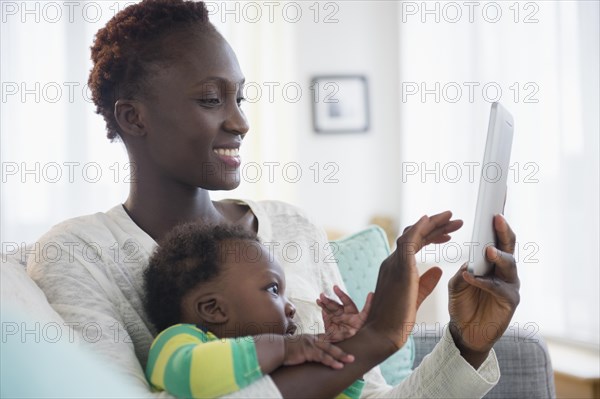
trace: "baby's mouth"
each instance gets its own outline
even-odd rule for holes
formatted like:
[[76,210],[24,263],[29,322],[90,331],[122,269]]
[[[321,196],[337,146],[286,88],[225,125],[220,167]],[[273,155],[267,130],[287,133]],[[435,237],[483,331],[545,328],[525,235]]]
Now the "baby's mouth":
[[295,323],[291,322],[290,323],[287,328],[285,334],[288,335],[292,335],[296,332],[297,328],[297,326]]

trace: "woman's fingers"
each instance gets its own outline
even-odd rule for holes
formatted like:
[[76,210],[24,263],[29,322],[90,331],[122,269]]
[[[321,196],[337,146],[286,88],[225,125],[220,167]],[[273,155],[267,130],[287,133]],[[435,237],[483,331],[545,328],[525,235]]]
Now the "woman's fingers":
[[450,239],[449,234],[461,228],[463,224],[463,221],[459,219],[453,220],[441,225],[433,230],[432,232],[427,235],[426,239],[427,243],[442,243],[438,240],[444,240],[441,242],[445,242]]
[[461,291],[468,287],[469,283],[464,280],[463,276],[463,272],[467,272],[467,265],[466,263],[461,266],[449,281],[448,286],[449,290]]
[[441,244],[450,241],[451,237],[450,235],[445,234],[436,238],[430,239],[432,240],[428,243],[431,244]]
[[404,248],[410,250],[410,253],[415,253],[424,246],[431,243],[440,243],[447,242],[450,238],[449,234],[459,229],[463,224],[462,220],[450,220],[452,214],[449,210],[429,217],[424,216],[416,223],[405,230],[404,234],[397,240],[397,244],[406,246],[408,242],[412,248]]
[[514,284],[503,280],[493,274],[488,276],[475,276],[470,273],[465,271],[463,275],[464,280],[469,284],[480,289],[505,302],[510,303],[510,308],[514,311],[520,301],[520,297],[518,288],[514,287]]
[[506,252],[510,254],[514,254],[516,242],[516,236],[502,215],[495,215],[494,220],[494,226],[496,233],[497,243],[498,247],[501,251]]
[[417,300],[417,308],[419,308],[421,304],[431,293],[434,289],[438,283],[442,275],[442,270],[438,267],[432,267],[422,274],[419,280],[419,288]]
[[361,314],[365,316],[365,318],[369,314],[371,307],[373,296],[374,295],[373,292],[369,292],[365,301],[365,302],[364,306],[361,312]]
[[494,271],[494,275],[504,281],[511,283],[518,283],[519,281],[516,263],[514,256],[510,253],[504,252],[494,247],[490,246],[486,248],[486,259],[495,265]]
[[495,266],[492,274],[485,276],[475,276],[468,272],[464,266],[459,271],[450,282],[456,285],[454,288],[459,289],[463,288],[465,283],[481,289],[496,297],[500,298],[511,303],[515,308],[520,300],[519,293],[520,283],[517,272],[517,268],[515,260],[512,254],[504,252],[490,246],[486,248],[486,257],[488,261],[493,262]]
[[396,240],[397,247],[396,251],[400,251],[402,258],[416,254],[425,244],[425,237],[432,231],[434,227],[430,217],[424,215],[402,235]]
[[446,224],[450,219],[452,215],[452,212],[448,210],[434,215],[429,217],[430,221],[430,222],[434,223],[435,226],[438,226]]

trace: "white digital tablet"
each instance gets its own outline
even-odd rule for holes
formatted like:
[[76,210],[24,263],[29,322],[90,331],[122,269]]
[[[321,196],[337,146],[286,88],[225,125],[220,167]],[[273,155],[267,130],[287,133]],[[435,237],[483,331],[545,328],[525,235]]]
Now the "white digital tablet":
[[495,232],[493,226],[493,217],[497,214],[503,214],[506,197],[509,166],[513,135],[514,124],[512,116],[500,103],[496,102],[491,105],[491,110],[484,156],[480,178],[478,196],[475,215],[472,238],[469,249],[468,271],[475,275],[484,275],[492,272],[493,264],[485,260],[485,248],[490,245],[495,245]]

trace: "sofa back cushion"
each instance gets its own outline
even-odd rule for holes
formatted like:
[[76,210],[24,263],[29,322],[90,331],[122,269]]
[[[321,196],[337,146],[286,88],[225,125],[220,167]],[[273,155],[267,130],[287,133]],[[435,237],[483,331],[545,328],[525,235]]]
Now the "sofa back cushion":
[[[379,269],[382,262],[391,253],[385,232],[379,226],[371,226],[366,229],[347,237],[332,242],[335,257],[348,293],[360,309],[364,304],[368,293],[375,290]],[[395,386],[411,373],[415,355],[414,339],[411,334],[410,338],[401,349],[380,365],[383,376],[388,384]]]
[[[43,291],[36,285],[26,272],[26,256],[20,251],[12,254],[0,254],[0,268],[1,300],[3,307],[17,310],[29,320],[35,320],[36,324],[28,327],[28,331],[36,331],[30,334],[32,338],[38,331],[42,337],[45,333],[51,341],[69,340],[69,328],[58,313],[50,306]],[[9,336],[22,334],[24,326],[16,326],[14,322],[3,317],[2,321],[4,328],[3,333],[10,333]],[[19,334],[12,334],[13,327],[18,329]]]

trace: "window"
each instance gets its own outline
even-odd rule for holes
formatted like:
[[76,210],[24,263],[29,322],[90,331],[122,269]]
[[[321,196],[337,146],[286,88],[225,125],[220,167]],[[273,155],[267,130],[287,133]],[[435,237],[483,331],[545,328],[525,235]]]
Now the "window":
[[[450,209],[465,222],[465,227],[449,243],[423,255],[424,263],[465,262],[469,249],[462,244],[470,240],[490,104],[498,99],[510,110],[516,120],[505,214],[517,234],[522,299],[513,322],[529,328],[534,325],[546,336],[557,336],[599,346],[599,289],[599,149],[598,2],[496,2],[485,11],[485,2],[473,10],[473,22],[469,22],[468,10],[462,5],[462,20],[454,21],[458,14],[444,3],[421,3],[405,2],[399,7],[400,29],[402,152],[402,203],[401,220],[405,224],[426,213]],[[498,6],[502,17],[497,20],[491,10]],[[445,273],[454,274],[454,266]]]

